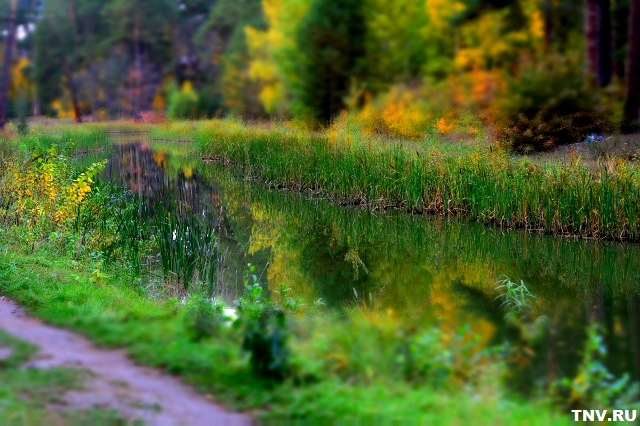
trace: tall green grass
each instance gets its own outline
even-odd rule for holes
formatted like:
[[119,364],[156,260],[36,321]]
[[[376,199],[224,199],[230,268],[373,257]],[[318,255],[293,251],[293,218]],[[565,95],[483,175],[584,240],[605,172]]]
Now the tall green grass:
[[505,154],[479,150],[471,154],[459,155],[442,154],[437,151],[421,152],[400,147],[369,146],[358,141],[352,144],[332,143],[325,136],[276,130],[264,130],[221,123],[217,126],[201,126],[191,129],[193,140],[202,154],[241,169],[244,174],[277,187],[311,191],[344,203],[363,204],[378,208],[394,207],[416,212],[464,216],[474,220],[504,227],[520,227],[552,233],[598,238],[640,240],[640,169],[625,163],[609,163],[594,171],[577,161],[570,165],[552,165],[542,167],[511,159]]
[[193,215],[183,219],[174,214],[158,214],[154,219],[156,234],[156,240],[160,255],[162,270],[166,283],[176,285],[187,291],[192,283],[199,282],[205,283],[209,297],[213,294],[215,283],[215,274],[217,255],[217,248],[216,239],[213,227],[200,224]]
[[99,239],[96,244],[102,254],[104,263],[108,265],[123,258],[136,274],[140,274],[145,254],[145,246],[149,237],[150,231],[149,223],[146,219],[147,208],[143,201],[136,197],[129,191],[111,182],[98,181],[91,192],[86,204],[79,206],[77,216],[74,224],[75,232],[82,236],[80,241],[84,241],[87,234],[93,233],[95,238]]
[[155,126],[120,123],[91,124],[80,126],[59,125],[52,129],[35,129],[33,134],[53,144],[71,140],[77,149],[103,146],[117,139],[105,133],[117,128],[123,131],[148,131],[151,138],[191,140],[188,149],[196,150],[202,155],[237,167],[247,176],[277,187],[310,191],[342,203],[363,204],[376,208],[399,208],[414,212],[464,216],[473,220],[508,228],[519,227],[551,233],[593,238],[640,240],[640,168],[629,163],[611,161],[594,170],[576,160],[570,165],[549,164],[543,167],[510,157],[504,153],[482,149],[454,148],[449,144],[430,139],[423,141],[424,147],[415,142],[404,146],[400,143],[389,144],[347,135],[337,140],[330,135],[295,130],[282,125],[248,126],[230,120],[215,120],[204,122],[181,122]]
[[[416,215],[408,215],[398,211],[392,211],[382,214],[361,209],[345,209],[324,200],[306,200],[283,191],[266,191],[259,185],[251,185],[233,177],[233,172],[223,170],[220,165],[203,169],[207,176],[215,177],[220,186],[224,204],[230,206],[251,203],[256,210],[265,212],[264,223],[278,223],[269,231],[278,236],[278,246],[300,251],[309,243],[305,236],[313,235],[321,241],[331,241],[332,247],[358,248],[368,267],[374,269],[379,262],[395,261],[403,265],[403,269],[411,270],[413,265],[421,271],[425,265],[445,265],[454,261],[455,269],[463,271],[473,265],[479,265],[490,272],[491,289],[495,288],[493,283],[505,275],[512,277],[529,277],[534,294],[548,292],[548,299],[558,298],[555,292],[588,290],[596,283],[608,291],[622,296],[626,290],[640,288],[640,246],[613,242],[580,240],[545,236],[523,232],[488,232],[482,224],[451,220],[428,220]],[[257,225],[241,209],[235,212],[231,209],[226,213],[237,229],[254,229]],[[250,236],[239,232],[235,234],[241,245],[248,245]]]

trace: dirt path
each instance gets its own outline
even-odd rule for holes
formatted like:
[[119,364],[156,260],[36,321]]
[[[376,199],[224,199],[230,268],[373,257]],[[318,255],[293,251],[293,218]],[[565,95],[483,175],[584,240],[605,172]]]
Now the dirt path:
[[70,331],[53,327],[26,315],[23,309],[12,301],[4,297],[0,297],[0,328],[22,340],[38,346],[40,350],[36,358],[27,365],[37,368],[70,367],[88,370],[83,390],[69,392],[63,397],[69,408],[80,410],[97,407],[114,409],[131,420],[138,419],[150,425],[248,425],[252,423],[249,416],[227,412],[173,377],[152,369],[138,366],[128,359],[122,351],[98,348],[86,339]]

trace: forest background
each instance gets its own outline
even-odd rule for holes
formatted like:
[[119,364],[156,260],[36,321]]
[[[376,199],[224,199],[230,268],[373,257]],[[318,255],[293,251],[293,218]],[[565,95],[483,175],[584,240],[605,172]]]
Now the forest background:
[[394,0],[3,0],[0,4],[0,23],[3,27],[3,75],[0,84],[0,126],[6,119],[36,116],[71,118],[78,122],[126,118],[147,122],[234,116],[253,121],[274,120],[314,128],[346,124],[365,134],[418,139],[429,132],[473,138],[483,129],[490,129],[489,135],[516,151],[527,152],[547,149],[607,133],[636,131],[640,112],[640,0]]

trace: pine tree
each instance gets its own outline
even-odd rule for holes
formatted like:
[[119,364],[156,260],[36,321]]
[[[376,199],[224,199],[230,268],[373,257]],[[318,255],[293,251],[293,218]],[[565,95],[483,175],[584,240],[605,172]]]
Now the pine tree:
[[9,26],[7,32],[3,69],[3,74],[0,83],[0,129],[4,129],[9,100],[8,99],[8,92],[11,64],[12,66],[12,56],[14,41],[16,33],[16,18],[17,0],[10,0]]
[[298,81],[292,88],[294,99],[294,115],[315,124],[328,124],[335,115],[339,113],[344,106],[344,98],[348,93],[351,81],[361,76],[360,62],[365,54],[365,35],[366,29],[361,0],[345,0],[338,2],[331,0],[314,0],[305,19],[301,22],[297,37],[300,56],[297,62]]
[[623,132],[630,132],[638,130],[640,117],[640,0],[632,0],[630,5],[629,26],[629,31],[627,63],[626,100],[624,108]]

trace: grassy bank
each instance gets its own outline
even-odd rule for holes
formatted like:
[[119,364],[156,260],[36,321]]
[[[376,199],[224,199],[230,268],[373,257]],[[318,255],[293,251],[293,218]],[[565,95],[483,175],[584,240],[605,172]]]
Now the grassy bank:
[[[241,353],[239,336],[231,329],[226,329],[213,338],[202,340],[194,338],[187,309],[174,300],[154,301],[131,289],[129,282],[115,271],[108,271],[106,280],[99,284],[93,283],[91,272],[96,265],[81,266],[69,259],[52,260],[49,254],[22,255],[14,253],[0,255],[0,288],[3,293],[14,298],[32,313],[54,324],[71,328],[106,346],[123,347],[139,363],[159,367],[182,377],[188,382],[235,408],[256,410],[266,420],[303,420],[307,422],[385,422],[402,420],[422,422],[437,421],[444,424],[565,424],[568,416],[539,403],[525,402],[510,398],[503,394],[495,378],[488,375],[474,394],[453,387],[449,389],[386,380],[383,374],[374,380],[346,382],[338,377],[326,377],[303,381],[305,374],[278,384],[255,377],[249,368],[246,357]],[[302,330],[309,326],[299,324]]]
[[[568,406],[567,394],[585,383],[581,375],[556,394],[551,386],[539,388],[541,397],[526,400],[508,387],[508,361],[512,358],[509,344],[478,350],[473,346],[474,336],[462,331],[443,332],[438,327],[392,320],[390,315],[375,315],[366,308],[350,310],[337,318],[330,312],[306,312],[284,309],[285,305],[296,305],[296,301],[285,297],[284,287],[269,300],[261,297],[262,287],[250,269],[244,279],[245,294],[238,298],[238,320],[229,324],[195,286],[184,286],[174,299],[158,289],[175,289],[175,278],[187,269],[159,271],[156,289],[144,285],[140,260],[158,248],[162,259],[162,243],[152,236],[163,228],[157,225],[147,233],[138,207],[127,191],[113,192],[93,181],[101,163],[81,168],[76,161],[53,149],[50,142],[23,140],[25,147],[4,158],[0,184],[0,217],[4,226],[0,231],[0,292],[16,299],[32,313],[52,323],[74,329],[102,345],[125,348],[137,362],[165,369],[235,408],[251,410],[264,419],[312,422],[389,422],[398,420],[460,424],[528,423],[533,424],[565,423],[569,419],[561,407]],[[608,380],[587,380],[586,390],[570,402],[587,407],[609,406],[620,393]],[[171,222],[165,233],[169,257],[199,246],[200,242],[184,240],[180,227]],[[579,371],[606,371],[598,357],[586,353]],[[260,366],[262,360],[282,362],[278,377],[265,375]],[[206,233],[206,242],[214,243],[218,240]],[[349,241],[349,235],[338,235],[340,239]],[[357,226],[349,232],[358,234]],[[513,312],[516,322],[520,314]]]
[[577,161],[568,166],[553,165],[541,166],[512,159],[504,153],[479,150],[463,155],[446,154],[435,148],[427,151],[411,150],[401,147],[368,146],[365,140],[356,140],[349,144],[331,141],[324,137],[299,135],[254,129],[249,131],[240,126],[208,126],[193,134],[201,154],[237,166],[247,175],[278,187],[312,191],[344,203],[363,204],[373,207],[395,207],[417,212],[464,216],[473,220],[505,227],[519,227],[553,233],[586,237],[640,240],[640,168],[623,162],[611,162],[594,171]]
[[105,133],[119,128],[121,138],[139,131],[148,131],[148,139],[194,141],[183,150],[197,151],[204,157],[231,164],[245,175],[277,187],[311,192],[342,203],[366,205],[373,208],[399,208],[414,212],[466,217],[472,220],[507,228],[518,227],[549,233],[595,238],[640,240],[640,169],[635,163],[612,158],[597,165],[583,163],[578,156],[567,165],[551,160],[534,162],[475,144],[445,142],[435,134],[419,141],[392,141],[365,137],[348,129],[314,133],[281,126],[249,126],[226,120],[204,122],[182,122],[158,126],[124,123],[106,124],[37,126],[33,130],[43,144],[73,144],[74,150],[85,151],[107,146],[110,140]]

